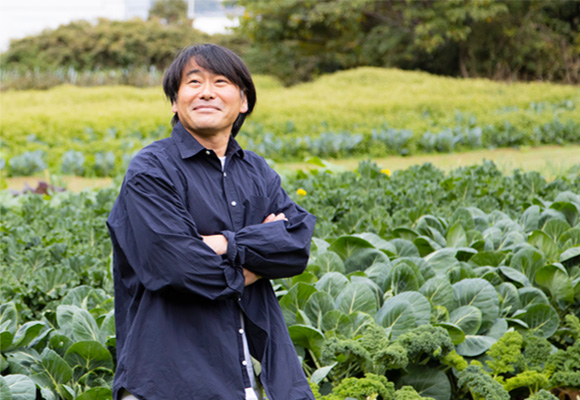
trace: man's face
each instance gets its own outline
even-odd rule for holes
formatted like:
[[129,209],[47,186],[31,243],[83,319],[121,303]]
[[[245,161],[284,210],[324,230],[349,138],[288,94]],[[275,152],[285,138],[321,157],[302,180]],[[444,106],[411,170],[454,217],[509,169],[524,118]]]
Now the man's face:
[[239,114],[247,112],[248,108],[246,97],[242,95],[240,88],[224,76],[215,74],[199,66],[192,57],[190,62],[184,69],[176,100],[172,103],[172,111],[178,114],[181,123],[192,135],[207,138],[222,135],[229,135],[234,122]]

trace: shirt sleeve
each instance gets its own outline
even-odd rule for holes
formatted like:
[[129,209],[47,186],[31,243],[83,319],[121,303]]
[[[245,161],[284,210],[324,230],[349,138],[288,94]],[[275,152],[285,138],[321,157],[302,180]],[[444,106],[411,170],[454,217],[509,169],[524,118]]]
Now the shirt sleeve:
[[294,276],[303,272],[307,265],[310,249],[311,240],[316,220],[314,216],[295,204],[281,186],[280,178],[273,170],[269,169],[268,174],[271,204],[271,210],[264,210],[275,214],[284,213],[289,221],[279,221],[262,224],[246,226],[237,232],[222,232],[228,241],[228,251],[227,255],[233,264],[240,264],[245,268],[265,278],[272,279]]
[[172,183],[165,178],[148,174],[137,174],[122,186],[117,212],[111,215],[108,222],[111,232],[138,278],[147,290],[154,291],[172,290],[193,293],[211,299],[217,299],[242,294],[244,287],[244,278],[241,266],[232,265],[227,257],[218,255],[204,243],[191,216],[187,211]]

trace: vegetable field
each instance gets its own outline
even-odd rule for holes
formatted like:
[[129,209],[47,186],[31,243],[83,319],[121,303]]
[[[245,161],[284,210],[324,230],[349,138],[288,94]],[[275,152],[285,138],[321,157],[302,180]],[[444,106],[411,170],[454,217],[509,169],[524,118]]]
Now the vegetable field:
[[[501,173],[493,163],[486,163],[445,173],[428,164],[390,173],[370,163],[361,163],[355,172],[334,173],[323,168],[286,177],[284,187],[298,203],[319,217],[308,266],[302,276],[272,281],[294,344],[317,398],[329,400],[353,399],[576,399],[580,392],[580,165],[549,182],[538,172]],[[77,193],[14,196],[1,192],[1,304],[0,309],[1,368],[0,391],[2,399],[109,399],[116,358],[110,261],[111,248],[104,222],[117,194],[115,188]]]
[[[256,110],[244,126],[239,136],[242,145],[272,160],[302,160],[308,156],[331,158],[362,156],[408,155],[418,153],[444,153],[472,149],[580,143],[580,91],[577,87],[542,83],[503,83],[484,80],[464,80],[440,77],[424,73],[378,68],[361,68],[320,77],[317,81],[286,88],[271,77],[256,76],[259,97]],[[2,110],[2,139],[0,143],[0,167],[7,176],[28,176],[48,168],[51,173],[92,177],[115,176],[123,172],[134,152],[154,140],[169,135],[170,107],[160,87],[144,89],[125,87],[106,87],[86,88],[62,86],[45,91],[5,91],[0,98]]]

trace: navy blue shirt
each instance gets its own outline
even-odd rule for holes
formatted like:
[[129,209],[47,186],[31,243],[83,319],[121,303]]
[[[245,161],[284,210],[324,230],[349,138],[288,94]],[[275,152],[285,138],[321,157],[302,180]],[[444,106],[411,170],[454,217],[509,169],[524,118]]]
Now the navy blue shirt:
[[[138,398],[149,400],[190,399],[245,399],[244,388],[250,386],[244,359],[240,313],[242,309],[250,352],[262,365],[260,380],[270,400],[314,399],[298,359],[269,279],[293,276],[302,272],[307,264],[315,217],[293,203],[281,187],[280,178],[262,158],[249,151],[244,151],[232,137],[229,141],[224,169],[215,153],[204,148],[178,122],[171,136],[145,147],[130,163],[117,200],[107,221],[113,244],[117,349],[117,367],[113,391],[116,400],[122,387]],[[220,256],[204,243],[201,235],[223,234],[228,240],[227,255]],[[243,266],[263,278],[245,288]],[[270,213],[284,213],[288,220],[261,224]]]

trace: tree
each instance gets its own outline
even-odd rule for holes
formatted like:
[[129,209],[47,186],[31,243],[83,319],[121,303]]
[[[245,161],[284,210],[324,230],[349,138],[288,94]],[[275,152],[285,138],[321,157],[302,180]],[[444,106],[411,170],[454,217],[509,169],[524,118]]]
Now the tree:
[[159,19],[163,23],[169,25],[186,25],[191,26],[191,20],[189,20],[187,14],[188,4],[183,0],[156,0],[149,12],[149,19]]

